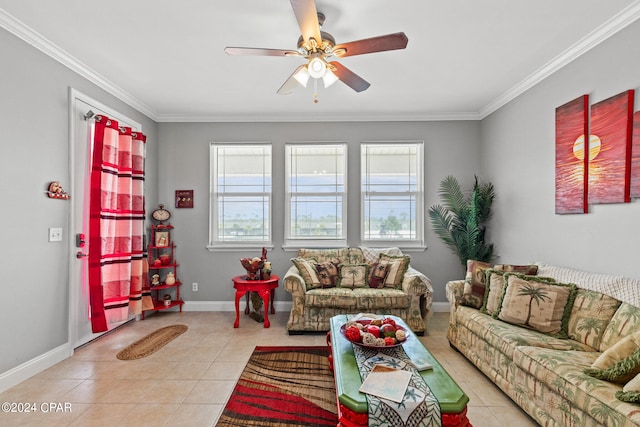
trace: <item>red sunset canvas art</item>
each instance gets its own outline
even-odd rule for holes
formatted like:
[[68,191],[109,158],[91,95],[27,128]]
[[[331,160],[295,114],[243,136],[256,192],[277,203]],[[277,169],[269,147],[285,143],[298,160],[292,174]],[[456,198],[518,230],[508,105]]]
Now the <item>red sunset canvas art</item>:
[[555,202],[557,214],[575,214],[588,212],[587,196],[588,192],[586,175],[588,156],[585,156],[585,142],[584,138],[588,133],[588,115],[589,95],[584,95],[561,106],[556,109],[556,173],[555,192],[556,198]]
[[594,204],[617,203],[630,202],[631,145],[632,121],[634,102],[634,90],[629,90],[593,105],[591,111],[591,138],[589,170],[589,202]]
[[634,113],[633,118],[632,148],[631,155],[631,168],[630,197],[635,198],[640,198],[640,111]]

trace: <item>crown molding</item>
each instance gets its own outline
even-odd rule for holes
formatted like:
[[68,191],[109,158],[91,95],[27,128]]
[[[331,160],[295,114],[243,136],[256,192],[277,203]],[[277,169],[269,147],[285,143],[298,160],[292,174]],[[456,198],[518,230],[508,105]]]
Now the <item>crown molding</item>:
[[636,1],[623,10],[579,41],[530,75],[519,83],[478,111],[479,120],[483,119],[542,81],[576,59],[584,54],[640,18],[640,0]]
[[40,34],[2,9],[0,9],[0,26],[71,70],[95,84],[117,98],[144,114],[153,120],[157,121],[158,114],[153,109],[83,63],[61,48],[50,41]]
[[157,122],[316,122],[357,121],[361,122],[380,121],[435,121],[482,120],[557,71],[640,18],[640,0],[637,0],[585,37],[504,93],[483,107],[477,112],[454,112],[368,115],[344,114],[337,118],[332,115],[268,116],[263,114],[233,115],[196,115],[160,114],[148,105],[113,83],[29,27],[0,8],[0,26],[122,101]]
[[249,114],[233,115],[194,115],[160,114],[157,118],[157,122],[203,122],[226,123],[257,122],[374,122],[378,121],[397,122],[428,121],[472,121],[481,119],[479,114],[475,112],[451,112],[449,113],[429,113],[419,114],[415,113],[403,114],[393,113],[363,114],[346,114],[342,113],[338,116],[332,114],[324,115],[320,114],[282,115]]

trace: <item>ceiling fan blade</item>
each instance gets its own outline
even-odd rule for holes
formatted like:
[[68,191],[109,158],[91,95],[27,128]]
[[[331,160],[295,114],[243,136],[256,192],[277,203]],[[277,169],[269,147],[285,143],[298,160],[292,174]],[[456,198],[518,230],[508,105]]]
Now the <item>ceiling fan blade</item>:
[[291,50],[276,49],[256,48],[234,47],[226,47],[225,52],[229,55],[233,55],[246,56],[250,55],[257,56],[300,56],[299,52]]
[[291,4],[300,28],[302,36],[305,42],[308,42],[310,38],[314,38],[319,44],[323,38],[321,37],[315,0],[291,0]]
[[361,92],[369,88],[370,84],[359,76],[350,70],[339,63],[334,61],[330,63],[333,69],[334,74],[344,83],[350,87],[357,92]]
[[365,39],[339,44],[333,48],[334,55],[341,58],[344,57],[370,53],[393,50],[402,49],[406,48],[408,41],[408,37],[402,32],[391,34]]
[[301,85],[294,77],[301,69],[305,67],[305,65],[301,65],[294,70],[294,71],[279,89],[278,88],[277,94],[282,95],[287,95],[292,93],[294,89]]

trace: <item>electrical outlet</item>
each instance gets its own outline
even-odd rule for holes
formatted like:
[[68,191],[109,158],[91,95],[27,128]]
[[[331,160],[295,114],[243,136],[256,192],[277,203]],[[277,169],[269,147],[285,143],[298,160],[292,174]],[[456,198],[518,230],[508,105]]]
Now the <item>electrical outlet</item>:
[[63,229],[61,228],[49,228],[49,242],[58,242],[62,241],[62,235]]
[[198,283],[194,283],[196,282],[192,283],[192,291],[197,292],[198,290]]

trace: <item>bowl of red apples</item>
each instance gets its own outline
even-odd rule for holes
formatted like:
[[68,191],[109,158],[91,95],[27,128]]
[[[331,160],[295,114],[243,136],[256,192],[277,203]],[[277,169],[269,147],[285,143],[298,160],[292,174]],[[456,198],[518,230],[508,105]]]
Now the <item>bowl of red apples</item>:
[[406,342],[410,335],[404,327],[397,325],[394,319],[388,317],[381,319],[366,319],[352,320],[342,325],[340,331],[345,338],[352,343],[363,347],[372,348],[395,347],[402,345]]

